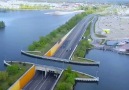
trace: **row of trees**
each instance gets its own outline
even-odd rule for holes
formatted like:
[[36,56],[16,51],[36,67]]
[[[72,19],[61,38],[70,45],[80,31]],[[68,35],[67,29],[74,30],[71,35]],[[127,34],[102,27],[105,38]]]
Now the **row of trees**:
[[75,58],[76,57],[80,57],[84,58],[87,51],[87,49],[91,48],[92,46],[88,40],[88,37],[90,33],[90,28],[91,24],[90,24],[87,29],[84,35],[86,38],[82,40],[81,41],[78,46],[74,53]]
[[0,74],[0,82],[7,80],[8,76],[17,74],[19,70],[19,67],[16,65],[11,65],[13,66],[8,66],[6,71],[1,71]]
[[21,4],[20,7],[20,9],[47,9],[51,8],[47,5],[32,5],[34,6],[29,5],[25,5]]
[[5,23],[2,21],[0,21],[0,28],[4,28],[5,27]]
[[80,14],[78,14],[76,15],[63,25],[58,28],[55,30],[51,32],[51,33],[44,37],[40,37],[40,40],[39,41],[35,41],[32,43],[33,44],[29,46],[28,49],[28,50],[32,51],[37,50],[42,50],[40,49],[44,48],[49,44],[54,45],[55,42],[52,41],[56,38],[58,38],[59,33],[61,35],[65,35],[67,32],[68,34],[68,30],[69,31],[81,20],[87,15],[93,12],[94,11],[89,10],[87,11]]
[[72,72],[71,67],[66,68],[68,69],[63,73],[63,76],[61,82],[57,85],[57,89],[55,90],[73,90],[73,87],[75,83],[75,79],[77,76],[77,74]]
[[13,66],[8,66],[6,70],[7,71],[1,71],[0,74],[0,90],[7,90],[19,77],[20,75],[21,77],[22,73],[21,71],[22,71],[18,65],[11,65]]
[[80,57],[84,58],[86,53],[88,49],[92,47],[88,40],[82,40],[76,50],[74,56],[79,57]]

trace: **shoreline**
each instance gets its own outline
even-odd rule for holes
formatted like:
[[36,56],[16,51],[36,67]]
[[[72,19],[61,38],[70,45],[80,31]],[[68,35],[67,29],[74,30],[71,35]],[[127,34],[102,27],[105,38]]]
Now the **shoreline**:
[[31,57],[36,58],[49,60],[59,62],[67,63],[76,65],[80,65],[91,66],[99,66],[100,62],[94,61],[93,63],[89,62],[91,63],[87,62],[83,62],[71,61],[64,59],[60,60],[60,58],[53,59],[53,57],[48,57],[36,55],[28,53],[26,52],[28,51],[25,51],[21,50],[21,54]]

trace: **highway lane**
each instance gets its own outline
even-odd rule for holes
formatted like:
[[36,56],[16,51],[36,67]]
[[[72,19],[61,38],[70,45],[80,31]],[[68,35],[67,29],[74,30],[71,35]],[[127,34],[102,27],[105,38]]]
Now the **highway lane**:
[[46,77],[45,77],[43,72],[41,71],[36,71],[36,73],[34,77],[23,89],[24,90],[51,90],[51,89],[55,82],[57,78],[55,77],[53,73],[48,73]]
[[34,90],[36,84],[42,80],[43,77],[44,79],[44,74],[42,72],[36,71],[36,73],[33,79],[25,86],[23,90]]
[[45,79],[44,83],[41,83],[41,86],[35,89],[36,90],[51,90],[52,86],[54,85],[53,82],[50,81],[54,81],[55,82],[57,78],[52,75],[54,74],[49,74]]
[[92,19],[94,16],[95,15],[89,15],[86,17],[77,24],[71,33],[67,38],[62,45],[57,51],[53,57],[56,57],[66,59],[70,59],[70,57],[74,49],[78,44],[80,39],[81,39],[83,34],[86,30],[86,28],[87,28],[89,23]]
[[90,34],[93,40],[100,39],[104,39],[106,38],[98,37],[95,35],[95,28],[94,28],[96,23],[98,19],[98,15],[96,15],[93,20],[91,25]]

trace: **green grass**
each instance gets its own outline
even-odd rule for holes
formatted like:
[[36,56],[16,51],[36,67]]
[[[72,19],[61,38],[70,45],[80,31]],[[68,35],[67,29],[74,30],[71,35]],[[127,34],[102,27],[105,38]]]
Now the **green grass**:
[[95,34],[97,37],[102,38],[106,38],[106,36],[105,35]]
[[[88,49],[91,48],[92,48],[92,46],[88,40],[88,39],[92,38],[90,36],[90,31],[91,23],[90,23],[86,31],[83,36],[84,37],[86,38],[84,39],[82,39],[76,49],[74,53],[73,52],[72,61],[83,62],[89,62],[87,63],[91,62],[95,62],[90,60],[84,59],[85,55],[86,54]],[[78,58],[79,57],[81,58]]]
[[[67,72],[68,74],[68,71],[66,69],[62,74],[62,75],[59,80],[54,89],[55,90],[57,90],[58,85],[61,83],[70,83],[66,81],[66,76],[65,76]],[[83,74],[73,71],[69,72],[72,73],[74,75],[76,75],[76,78],[91,78],[93,77]],[[74,85],[68,84],[72,86],[69,86],[72,88],[69,90],[73,90],[73,86]],[[75,78],[74,79],[75,81]]]
[[50,50],[56,43],[58,41],[66,34],[64,33],[58,33],[55,39],[54,37],[52,40],[52,42],[46,44],[44,48],[40,48],[35,50],[36,51],[41,51],[39,52],[32,52],[34,51],[30,52],[32,51],[26,52],[28,53],[36,55],[42,56]]
[[24,4],[20,5],[20,9],[23,10],[21,9],[26,10],[38,10],[49,9],[51,7],[47,5],[36,5],[32,6],[28,5],[22,5]]
[[[13,65],[18,65],[19,69],[20,68],[17,74],[9,75],[8,73],[8,76],[6,80],[4,81],[0,81],[0,90],[6,90],[14,83],[28,70],[32,65],[30,64],[26,64],[26,65],[22,63],[10,63]],[[4,71],[2,72],[6,72],[8,71]]]
[[40,56],[44,56],[43,55],[41,52],[33,52],[29,51],[29,53],[27,50],[27,53]]
[[72,61],[80,62],[89,63],[94,63],[94,61],[86,59],[87,58],[82,58],[76,57],[72,57]]

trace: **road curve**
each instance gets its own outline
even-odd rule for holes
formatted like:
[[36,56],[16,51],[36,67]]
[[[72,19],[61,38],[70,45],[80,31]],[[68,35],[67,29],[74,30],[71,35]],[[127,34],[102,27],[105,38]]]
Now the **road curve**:
[[61,58],[66,59],[70,59],[72,53],[74,49],[78,44],[80,40],[81,39],[83,34],[86,30],[86,29],[91,21],[92,19],[95,15],[92,14],[87,16],[77,24],[71,33],[67,38],[59,49],[58,49],[53,57]]

